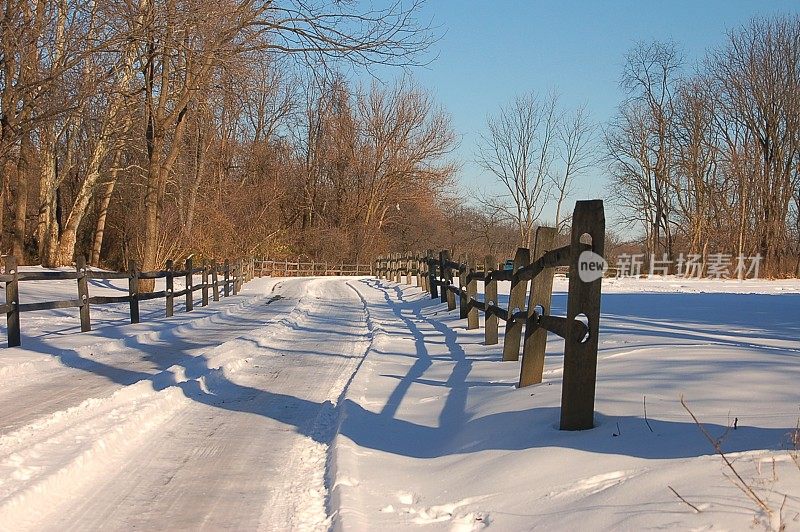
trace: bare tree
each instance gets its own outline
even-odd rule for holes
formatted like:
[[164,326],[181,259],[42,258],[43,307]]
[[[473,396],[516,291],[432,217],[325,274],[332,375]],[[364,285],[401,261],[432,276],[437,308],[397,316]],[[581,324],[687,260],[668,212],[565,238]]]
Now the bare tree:
[[672,188],[673,152],[672,144],[674,139],[671,129],[673,124],[675,91],[682,60],[676,45],[670,42],[638,43],[628,54],[620,84],[630,96],[620,107],[618,115],[606,130],[605,142],[616,198],[625,204],[634,218],[644,225],[646,236],[646,249],[649,255],[661,251],[671,256],[673,252]]
[[[750,175],[741,177],[749,182],[746,208],[742,208],[742,215],[754,214],[753,226],[758,250],[764,257],[767,271],[777,273],[785,256],[788,242],[788,216],[791,202],[800,182],[798,178],[798,161],[800,154],[800,16],[793,15],[768,19],[754,19],[744,26],[729,33],[727,43],[719,50],[711,55],[707,63],[718,99],[721,118],[725,128],[740,131],[750,143],[748,152],[742,153],[752,160]],[[741,140],[734,139],[733,147],[741,147]]]
[[585,105],[576,109],[572,115],[563,116],[558,128],[559,156],[562,166],[550,175],[556,201],[555,226],[559,231],[564,231],[570,220],[569,215],[565,215],[564,210],[565,202],[573,191],[575,178],[582,175],[595,164],[597,159],[593,146],[596,125],[590,121]]
[[477,155],[477,163],[485,170],[497,178],[505,190],[499,198],[487,197],[483,200],[489,208],[499,209],[517,224],[520,246],[530,247],[533,231],[549,197],[551,185],[551,168],[557,152],[560,118],[557,106],[557,96],[553,93],[542,99],[532,92],[517,97],[495,116],[487,119],[487,133],[482,135]]

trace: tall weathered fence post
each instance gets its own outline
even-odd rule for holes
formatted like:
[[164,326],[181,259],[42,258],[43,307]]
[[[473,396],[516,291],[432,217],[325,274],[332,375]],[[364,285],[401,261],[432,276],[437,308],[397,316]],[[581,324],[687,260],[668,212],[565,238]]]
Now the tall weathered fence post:
[[6,282],[5,291],[6,299],[6,303],[9,307],[6,312],[7,322],[8,347],[14,347],[22,345],[21,344],[18,278],[18,266],[16,257],[8,255],[5,259],[5,271],[7,275],[11,275],[12,279]]
[[466,291],[468,271],[466,267],[464,267],[459,269],[459,315],[460,319],[466,319],[468,315],[468,300]]
[[[497,281],[493,279],[486,281],[496,269],[497,265],[496,259],[491,255],[487,255],[484,260],[484,300],[487,307],[490,305],[498,305]],[[498,317],[494,314],[485,314],[485,323],[484,327],[485,333],[485,345],[496,345],[498,342]]]
[[416,272],[416,286],[423,289],[423,274],[421,257],[419,253],[416,253],[413,260],[414,268]]
[[223,278],[224,285],[223,286],[223,293],[224,297],[228,297],[230,294],[229,284],[230,280],[230,263],[229,259],[225,259],[224,263]]
[[404,260],[406,272],[406,285],[413,285],[412,278],[412,263],[413,257],[406,255]]
[[168,259],[166,262],[166,317],[170,317],[173,316],[174,308],[174,285],[173,276],[174,264],[172,259]]
[[[588,262],[581,257],[581,237],[587,233],[591,238],[592,252],[603,257],[604,251],[605,221],[602,200],[577,201],[572,220],[570,270],[567,309],[567,320],[574,320],[582,315],[588,322],[588,337],[578,337],[577,328],[569,327],[565,345],[560,428],[564,430],[581,430],[593,428],[594,423],[594,407],[601,294],[602,274],[589,282],[583,282],[580,268]],[[584,273],[595,273],[587,269]]]
[[130,260],[128,264],[129,277],[128,282],[129,280],[130,316],[130,320],[132,324],[139,323],[140,321],[139,302],[139,271],[134,260]]
[[[233,295],[237,295],[239,291],[239,280],[241,276],[241,260],[237,260],[234,264],[233,269]],[[299,270],[298,273],[299,276]]]
[[212,274],[212,297],[215,302],[219,301],[219,292],[218,277],[219,267],[215,259],[212,263],[211,276]]
[[445,265],[449,258],[449,251],[445,250],[441,250],[439,254],[439,265],[440,287],[440,302],[443,303],[447,302],[447,279]]
[[[207,260],[203,260],[202,267],[202,291],[201,289],[202,299],[201,306],[207,306],[209,301],[208,298],[208,290],[209,266]],[[262,267],[259,271],[259,277],[263,272],[263,262]]]
[[[528,318],[525,328],[523,351],[523,358],[520,373],[519,388],[542,382],[547,336],[547,330],[536,325],[536,308],[540,306],[542,315],[549,315],[551,308],[552,291],[554,268],[546,268],[531,280],[531,288],[528,303]],[[534,256],[536,260],[542,257],[545,253],[553,248],[557,232],[555,228],[539,226],[536,233]]]
[[78,291],[78,297],[80,301],[80,313],[81,331],[86,332],[91,330],[88,284],[88,275],[85,256],[78,256],[76,259],[76,264]]
[[[447,304],[448,311],[456,310],[455,294],[450,288],[453,284],[453,273],[451,268],[447,265],[445,265],[444,273],[446,277],[447,289],[445,293]],[[450,261],[450,255],[448,250],[446,253],[446,261]]]
[[479,326],[479,320],[478,309],[473,306],[473,301],[477,296],[477,279],[474,277],[469,277],[476,274],[477,270],[475,260],[471,257],[468,261],[468,279],[466,287],[467,295],[467,303],[468,307],[467,318],[467,330],[477,329]]
[[185,302],[186,312],[189,312],[193,310],[193,275],[192,271],[193,267],[193,261],[191,257],[186,259],[185,264],[186,271],[185,280],[185,288],[186,292],[185,297]]
[[438,290],[438,286],[436,278],[436,268],[433,250],[428,250],[426,256],[426,260],[428,277],[427,281],[431,299],[435,299],[439,297]]
[[[518,312],[525,310],[525,298],[527,290],[527,281],[518,280],[514,278],[511,285],[508,308],[509,320],[507,323],[504,338],[503,361],[517,361],[519,357],[520,343],[524,320],[518,319],[512,319],[512,316]],[[530,264],[530,251],[526,248],[518,248],[514,260],[513,275]]]

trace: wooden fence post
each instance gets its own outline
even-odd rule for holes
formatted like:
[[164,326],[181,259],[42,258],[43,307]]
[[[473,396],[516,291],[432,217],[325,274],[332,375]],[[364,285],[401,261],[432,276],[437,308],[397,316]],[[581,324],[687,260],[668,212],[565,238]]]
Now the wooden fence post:
[[8,255],[5,259],[5,273],[12,276],[12,280],[7,282],[5,287],[6,303],[9,307],[6,312],[7,320],[7,325],[8,347],[21,346],[20,314],[19,309],[18,268],[16,257]]
[[[233,296],[237,295],[239,291],[239,279],[241,274],[240,265],[240,260],[237,260],[233,266]],[[299,271],[298,274],[299,276]]]
[[[208,261],[204,259],[202,265],[203,270],[202,273],[202,288],[201,292],[202,296],[202,301],[201,306],[208,306],[208,286],[209,270]],[[263,271],[263,263],[262,268],[259,273],[261,274]]]
[[460,291],[459,296],[459,315],[460,319],[467,319],[468,313],[468,300],[466,291],[468,271],[466,267],[459,270],[459,287]]
[[[542,382],[547,336],[547,331],[543,328],[538,327],[537,322],[538,317],[535,309],[539,306],[543,315],[550,315],[551,306],[553,279],[555,268],[546,268],[532,279],[528,307],[528,318],[525,328],[523,348],[523,358],[520,371],[519,388]],[[536,261],[553,248],[557,232],[555,228],[540,226],[537,230],[535,240],[534,256]]]
[[212,268],[211,272],[212,280],[212,293],[213,301],[219,301],[219,290],[218,279],[219,267],[215,259],[212,263]]
[[[467,281],[466,292],[467,290],[467,306],[468,310],[467,315],[467,330],[477,329],[479,326],[479,318],[478,309],[473,306],[473,301],[477,296],[477,279],[473,277]],[[470,258],[468,262],[468,276],[477,272],[476,264],[474,259]]]
[[186,269],[185,284],[185,288],[186,292],[185,297],[185,302],[186,312],[189,312],[193,310],[193,275],[192,271],[193,267],[193,259],[191,258],[187,258],[184,264]]
[[445,271],[445,264],[449,259],[449,251],[445,250],[441,250],[439,254],[439,265],[440,287],[440,302],[443,303],[447,302],[447,277]]
[[446,292],[447,307],[449,312],[456,309],[455,293],[449,288],[453,286],[453,270],[448,266],[445,270],[445,274],[447,278],[447,283],[448,289]]
[[[524,320],[518,319],[515,320],[511,317],[516,313],[525,310],[525,298],[527,290],[527,281],[512,281],[509,299],[508,312],[509,320],[506,325],[504,338],[503,361],[517,361],[519,357],[521,335],[523,328]],[[515,255],[513,273],[517,272],[530,264],[530,251],[526,248],[518,248]]]
[[584,282],[580,276],[581,254],[581,235],[588,234],[591,238],[592,252],[603,257],[604,251],[605,221],[602,200],[577,201],[572,221],[570,270],[566,319],[570,322],[583,314],[588,322],[588,337],[580,338],[576,328],[570,326],[565,343],[560,430],[580,430],[589,429],[594,426],[594,408],[602,275],[590,282]]
[[76,259],[76,264],[78,291],[78,297],[80,301],[80,313],[81,331],[86,332],[91,330],[88,284],[88,275],[85,256],[78,256]]
[[229,286],[230,276],[230,264],[229,259],[225,259],[223,267],[223,293],[224,297],[228,297],[230,294]]
[[406,279],[406,284],[410,286],[413,285],[412,279],[413,271],[413,256],[407,254],[405,257]]
[[[485,345],[496,345],[498,342],[498,316],[487,313],[485,317]],[[490,305],[498,305],[497,281],[493,279],[488,282],[484,282],[484,300],[487,307]],[[497,267],[496,259],[492,255],[487,255],[484,260],[484,279],[488,279],[489,274],[495,271]]]
[[428,249],[426,256],[427,274],[428,278],[427,283],[431,299],[435,299],[439,297],[438,290],[438,285],[436,281],[436,267],[433,250]]
[[166,262],[166,317],[170,317],[173,316],[174,308],[174,285],[173,276],[174,264],[172,259],[168,259]]
[[416,286],[423,289],[423,274],[422,267],[421,254],[417,252],[414,256],[414,263],[416,274]]
[[139,300],[138,298],[139,294],[139,271],[134,260],[130,260],[128,264],[129,276],[130,318],[131,324],[140,323]]
[[417,259],[418,275],[417,282],[420,289],[425,292],[428,292],[427,277],[427,267],[426,258],[423,253],[419,253]]

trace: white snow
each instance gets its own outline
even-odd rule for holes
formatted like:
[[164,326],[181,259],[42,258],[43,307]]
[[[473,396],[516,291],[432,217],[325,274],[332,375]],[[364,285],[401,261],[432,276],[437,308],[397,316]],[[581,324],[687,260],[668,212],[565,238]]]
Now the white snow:
[[[0,530],[51,529],[121,529],[404,530],[649,529],[800,529],[800,464],[792,438],[800,417],[800,281],[725,281],[670,278],[604,280],[595,429],[579,432],[558,431],[563,340],[550,336],[543,384],[517,390],[519,363],[500,361],[501,345],[483,346],[483,328],[467,332],[464,319],[413,287],[367,278],[256,279],[237,295],[185,314],[177,297],[175,318],[163,319],[163,300],[142,303],[142,324],[128,325],[126,304],[92,307],[93,332],[80,334],[76,309],[23,314],[23,348],[0,349]],[[74,285],[64,282],[21,282],[23,301],[74,298]],[[748,487],[742,487],[680,403],[681,397],[720,446]],[[556,279],[552,313],[564,315],[567,280]],[[128,287],[114,281],[91,286],[92,295],[120,294]],[[746,490],[763,500],[770,516]]]

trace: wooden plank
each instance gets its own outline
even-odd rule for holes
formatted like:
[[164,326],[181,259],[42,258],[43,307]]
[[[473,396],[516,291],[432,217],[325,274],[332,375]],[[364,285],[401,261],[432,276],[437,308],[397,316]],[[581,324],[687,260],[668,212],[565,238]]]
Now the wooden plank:
[[86,332],[91,330],[90,311],[90,305],[88,287],[88,272],[85,256],[78,256],[76,259],[76,268],[78,291],[78,297],[81,302],[80,309],[81,332]]
[[52,272],[18,272],[17,277],[17,281],[34,281],[57,280],[76,280],[78,276],[77,272],[59,271]]
[[584,233],[590,235],[592,240],[592,251],[602,257],[604,253],[605,219],[602,200],[577,201],[573,216],[571,240],[572,252],[570,268],[567,308],[567,320],[572,321],[582,314],[587,318],[589,333],[587,338],[580,338],[575,327],[570,328],[565,343],[560,430],[584,430],[594,427],[594,409],[601,296],[602,276],[592,282],[582,282],[579,273],[581,238]]
[[[506,327],[504,339],[503,358],[504,361],[517,361],[519,358],[520,344],[523,326],[522,320],[511,320],[506,323]],[[512,279],[512,283],[509,296],[508,311],[509,317],[521,311],[525,310],[525,298],[527,291],[527,281],[517,280]],[[514,260],[514,273],[527,266],[530,262],[530,251],[526,248],[518,248]]]
[[120,280],[129,278],[129,272],[111,272],[92,270],[88,270],[88,274],[90,279]]
[[84,305],[81,299],[73,299],[71,300],[63,300],[29,303],[22,303],[18,305],[19,312],[25,312],[71,308],[80,308]]
[[129,269],[129,287],[130,309],[130,320],[132,324],[139,323],[140,319],[139,306],[139,271],[134,261],[130,260],[128,265]]
[[167,277],[168,273],[167,271],[156,271],[152,272],[139,272],[139,279],[156,279],[163,278]]
[[130,301],[130,297],[127,295],[123,296],[92,296],[88,298],[89,303],[93,305],[96,304],[110,304],[127,303]]
[[139,293],[137,297],[138,301],[143,301],[157,299],[167,297],[167,293],[166,289],[161,291],[148,293]]
[[166,280],[166,307],[165,309],[166,317],[172,317],[174,312],[174,293],[173,268],[173,260],[169,258],[166,262],[166,273],[167,271]]
[[5,286],[7,327],[7,335],[8,347],[15,347],[21,345],[20,317],[18,282],[19,278],[18,266],[16,257],[10,255],[5,258],[5,274],[11,276],[11,280],[6,282]]
[[[497,267],[497,262],[494,256],[488,254],[484,260],[484,266],[485,278],[491,279],[488,282],[484,281],[484,300],[487,306],[493,305],[497,305],[498,300],[497,285],[497,281],[492,279],[490,275]],[[492,313],[485,316],[485,322],[484,326],[485,332],[485,345],[496,345],[498,342],[498,317]]]
[[[477,281],[474,277],[467,280],[466,291],[466,295],[468,307],[467,318],[467,330],[477,329],[479,326],[478,308],[473,306],[473,303],[477,296]],[[474,259],[470,259],[468,262],[468,270],[467,275],[475,272],[476,268],[476,264]]]
[[[547,329],[538,326],[538,316],[535,311],[537,306],[541,307],[542,315],[550,315],[551,306],[554,266],[543,269],[532,281],[528,303],[528,318],[526,322],[523,346],[523,356],[518,387],[523,387],[542,382],[547,336]],[[557,233],[555,228],[540,226],[536,231],[534,256],[538,260],[546,255],[553,247]]]

